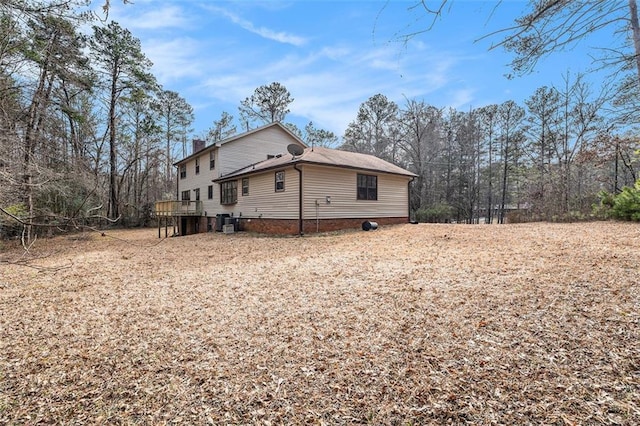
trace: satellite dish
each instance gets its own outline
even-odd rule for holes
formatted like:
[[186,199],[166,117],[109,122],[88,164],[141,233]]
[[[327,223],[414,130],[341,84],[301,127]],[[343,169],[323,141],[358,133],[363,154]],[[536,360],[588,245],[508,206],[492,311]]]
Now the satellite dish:
[[295,157],[296,156],[302,155],[304,151],[304,148],[299,145],[295,144],[289,144],[287,147],[287,151],[292,155]]

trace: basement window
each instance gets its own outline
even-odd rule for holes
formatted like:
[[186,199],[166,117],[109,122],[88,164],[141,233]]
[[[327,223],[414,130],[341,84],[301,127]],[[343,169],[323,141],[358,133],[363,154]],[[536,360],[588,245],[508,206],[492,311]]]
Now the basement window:
[[357,200],[377,200],[377,176],[371,175],[357,174]]

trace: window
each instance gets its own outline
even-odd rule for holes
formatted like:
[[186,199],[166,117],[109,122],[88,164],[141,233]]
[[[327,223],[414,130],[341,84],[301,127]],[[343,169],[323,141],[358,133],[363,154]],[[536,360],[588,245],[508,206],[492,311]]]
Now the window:
[[182,203],[183,205],[187,205],[189,204],[190,196],[190,191],[188,190],[186,190],[181,192],[181,197]]
[[221,183],[220,187],[221,187],[220,199],[221,204],[232,204],[237,202],[237,181],[230,181]]
[[208,188],[208,199],[213,199],[213,185],[209,185]]
[[200,189],[198,188],[196,189],[194,189],[195,202],[196,201],[200,201]]
[[357,174],[357,200],[377,200],[377,176],[371,175]]
[[249,178],[243,178],[242,181],[242,195],[244,196],[249,195]]
[[285,172],[283,171],[279,171],[275,173],[275,191],[277,192],[281,192],[285,190]]
[[210,150],[209,161],[210,170],[213,170],[215,167],[215,151],[212,150],[211,152]]
[[180,165],[180,169],[179,167],[180,173],[180,178],[182,179],[186,178],[186,164]]
[[198,175],[200,171],[200,162],[199,157],[196,157],[195,162],[195,174]]

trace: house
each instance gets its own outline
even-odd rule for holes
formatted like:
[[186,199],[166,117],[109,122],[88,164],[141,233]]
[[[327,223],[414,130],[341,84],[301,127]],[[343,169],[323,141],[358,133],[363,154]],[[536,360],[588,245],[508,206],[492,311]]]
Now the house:
[[[180,235],[221,229],[222,218],[247,231],[282,234],[300,234],[360,227],[364,221],[374,221],[380,224],[406,223],[409,219],[409,184],[417,175],[374,156],[320,147],[308,147],[284,126],[278,123],[273,123],[202,149],[176,163],[179,173],[177,192],[181,201],[156,203],[156,213],[178,217]],[[164,206],[158,203],[174,203],[172,208]]]

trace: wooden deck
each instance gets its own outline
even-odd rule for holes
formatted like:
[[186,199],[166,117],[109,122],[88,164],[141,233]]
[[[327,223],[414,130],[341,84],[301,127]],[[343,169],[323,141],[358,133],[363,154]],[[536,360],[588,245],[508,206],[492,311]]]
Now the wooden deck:
[[169,217],[192,216],[201,216],[203,211],[202,205],[202,201],[182,201],[169,200],[165,201],[159,201],[155,202],[154,213],[155,217]]

